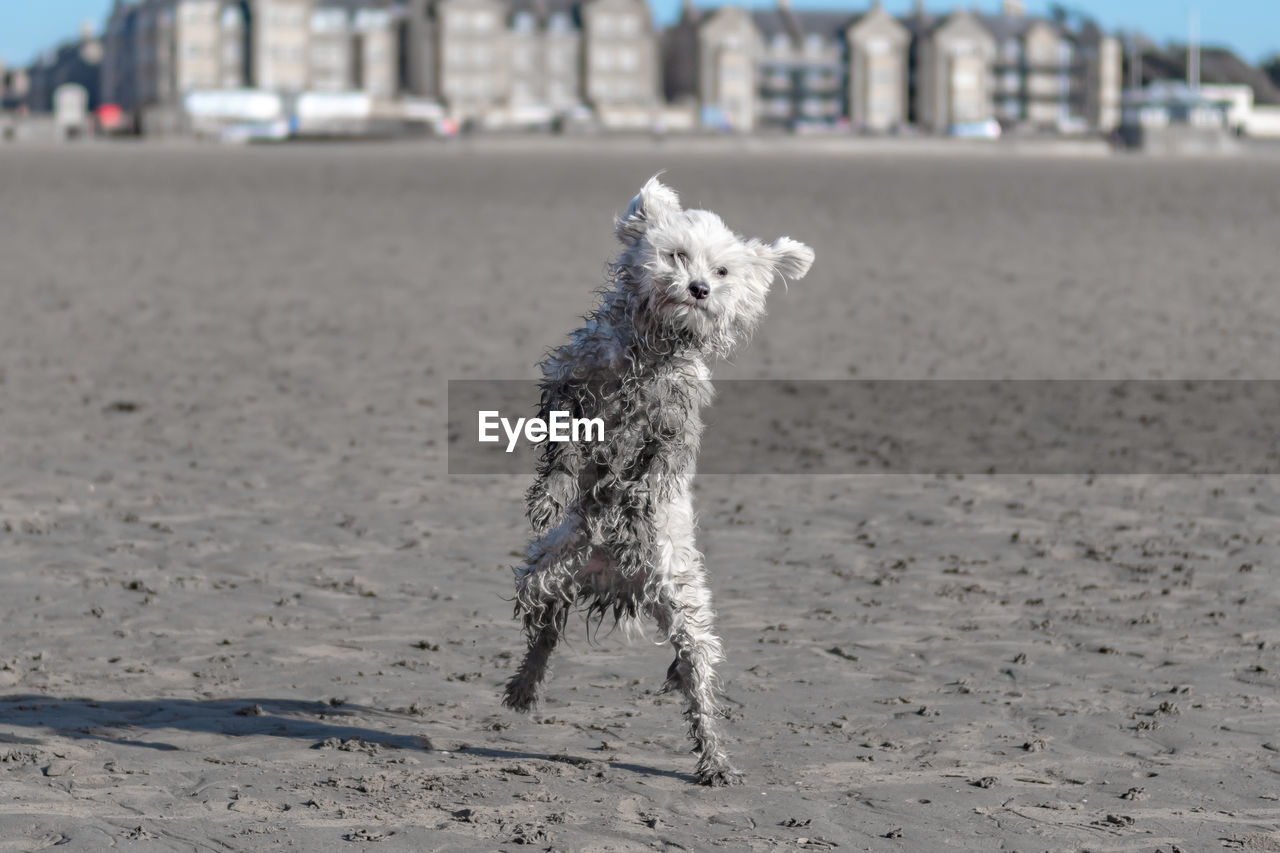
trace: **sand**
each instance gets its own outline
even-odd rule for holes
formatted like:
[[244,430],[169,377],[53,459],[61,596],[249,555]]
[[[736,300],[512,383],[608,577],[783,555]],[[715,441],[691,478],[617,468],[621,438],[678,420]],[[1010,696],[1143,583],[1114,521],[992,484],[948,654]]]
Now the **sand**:
[[450,147],[0,149],[0,850],[584,850],[1135,851],[1280,850],[1280,481],[1260,476],[706,476],[696,486],[724,645],[729,747],[747,782],[729,790],[696,787],[677,699],[659,695],[669,650],[575,627],[542,707],[526,718],[499,708],[500,688],[522,648],[509,603],[510,567],[524,545],[523,476],[447,476],[446,380],[524,378],[588,307],[611,248],[610,217],[660,167],[689,203],[713,208],[746,233],[802,238],[818,252],[811,276],[772,296],[770,315],[751,347],[717,372],[722,378],[871,378],[1280,379],[1279,173],[1274,160],[1158,161],[1135,159],[844,156],[826,151],[633,145],[608,149],[484,143]]

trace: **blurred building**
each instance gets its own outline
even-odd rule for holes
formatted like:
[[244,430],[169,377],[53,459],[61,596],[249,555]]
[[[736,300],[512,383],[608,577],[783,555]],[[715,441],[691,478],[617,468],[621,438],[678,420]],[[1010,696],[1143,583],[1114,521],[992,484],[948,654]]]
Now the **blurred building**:
[[886,12],[877,0],[870,11],[856,19],[848,29],[846,36],[848,48],[848,104],[849,116],[856,127],[876,132],[885,132],[905,125],[909,119],[911,31]]
[[103,100],[137,114],[149,108],[176,109],[183,93],[195,89],[230,89],[248,86],[252,57],[248,26],[249,4],[222,2],[218,0],[143,0],[131,3],[116,0],[108,17],[104,38],[105,51],[102,76]]
[[1125,145],[1161,154],[1209,154],[1235,151],[1237,146],[1235,134],[1228,126],[1228,117],[1231,107],[1230,101],[1215,98],[1184,81],[1158,81],[1143,89],[1135,89],[1125,92],[1121,126],[1117,135]]
[[41,54],[23,74],[10,79],[14,90],[25,89],[25,94],[14,97],[32,112],[48,112],[52,110],[55,90],[60,86],[70,83],[82,86],[87,91],[89,108],[95,108],[100,102],[100,72],[103,59],[103,43],[95,34],[93,24],[87,23],[82,26],[79,38],[64,43]]
[[107,25],[104,85],[108,99],[134,113],[177,108],[188,92],[250,88],[290,96],[305,92],[362,93],[382,102],[399,97],[440,102],[456,118],[495,127],[547,123],[560,114],[589,107],[606,126],[649,127],[661,99],[657,44],[647,0],[134,0],[116,0]]
[[966,126],[979,126],[994,118],[993,83],[992,79],[996,46],[994,38],[976,15],[962,10],[943,17],[928,16],[919,8],[904,21],[912,35],[912,121],[924,129],[936,133],[947,133]]
[[1006,0],[999,16],[961,10],[934,16],[918,1],[914,11],[897,19],[874,0],[865,8],[847,11],[797,10],[784,0],[774,8],[698,8],[687,0],[677,24],[656,35],[648,0],[114,0],[101,40],[90,34],[46,54],[23,75],[5,74],[4,102],[48,110],[53,88],[66,81],[84,84],[94,105],[111,103],[153,127],[178,126],[189,94],[250,91],[277,96],[282,115],[293,116],[300,98],[317,109],[360,110],[385,116],[447,115],[477,127],[541,127],[582,120],[608,128],[647,129],[683,115],[707,128],[730,130],[844,128],[881,134],[911,127],[934,133],[991,133],[1020,128],[1058,132],[1109,131],[1120,122],[1122,58],[1119,43],[1087,20],[1068,27],[1065,12],[1051,19],[1027,15],[1021,0]]
[[507,48],[512,78],[508,102],[515,124],[525,124],[552,120],[555,116],[583,106],[583,75],[580,61],[583,37],[576,9],[571,3],[548,0],[513,0],[507,33]]
[[1088,129],[1110,134],[1121,122],[1123,80],[1123,52],[1119,39],[1105,34],[1096,24],[1089,22],[1071,36],[1075,43],[1077,65],[1074,84],[1080,93],[1083,116]]
[[773,10],[758,10],[746,15],[733,6],[702,11],[686,4],[679,22],[664,34],[665,89],[669,99],[696,98],[705,123],[743,131],[764,127],[793,127],[819,124],[834,125],[847,120],[856,128],[882,133],[912,122],[943,132],[957,113],[966,120],[981,121],[990,117],[990,36],[974,17],[965,12],[941,19],[920,12],[900,22],[876,4],[863,14],[798,11],[783,3]]
[[833,126],[848,120],[857,126],[884,132],[907,121],[909,31],[876,3],[865,15],[795,10],[785,2],[773,10],[756,10],[748,14],[733,6],[701,11],[687,3],[677,24],[663,35],[666,92],[668,99],[695,98],[707,124],[745,132],[761,127]]
[[408,51],[423,56],[422,64],[430,67],[426,87],[416,90],[415,94],[436,98],[447,105],[456,117],[470,121],[481,121],[509,100],[507,51],[507,9],[501,0],[438,0],[434,2],[410,5],[409,15],[415,17],[422,16],[422,20],[412,22],[409,27],[420,36],[406,47]]
[[658,48],[647,0],[411,0],[405,8],[404,35],[406,92],[438,100],[456,117],[493,126],[540,124],[576,109],[590,108],[605,127],[649,126],[660,101]]
[[388,0],[373,3],[368,0],[312,0],[314,6],[309,10],[307,79],[306,89],[324,92],[362,91],[376,98],[389,99],[397,93],[402,73],[399,60],[400,31],[398,9]]
[[1020,2],[1007,1],[1002,15],[987,15],[961,10],[944,15],[928,14],[919,2],[913,12],[897,20],[876,1],[862,13],[799,11],[784,0],[774,9],[737,14],[732,7],[697,9],[687,3],[678,22],[663,35],[665,91],[669,99],[692,98],[700,105],[705,124],[743,130],[848,123],[856,129],[881,133],[912,125],[936,134],[990,128],[997,117],[1005,124],[1066,130],[1111,130],[1119,119],[1121,65],[1119,43],[1091,25],[1074,32],[1058,21],[1027,16]]
[[763,49],[762,36],[750,14],[735,5],[712,10],[699,10],[690,2],[685,2],[679,22],[663,35],[663,51],[665,94],[670,102],[693,102],[699,111],[701,124],[705,127],[751,133],[757,126],[758,102],[757,68]]
[[309,91],[363,91],[378,97],[393,97],[399,84],[399,16],[389,0],[116,0],[106,24],[103,82],[104,99],[134,112],[151,108],[176,109],[190,91],[253,88],[287,94]]
[[758,117],[761,124],[789,128],[820,125],[834,125],[847,115],[846,64],[845,36],[852,19],[848,13],[836,12],[796,11],[784,0],[773,10],[756,10],[751,15],[761,36],[763,49],[758,57],[756,73],[760,107]]
[[1091,24],[1074,33],[1061,22],[1028,16],[1021,0],[1005,0],[1002,16],[981,15],[982,24],[991,32],[996,44],[993,77],[995,114],[1003,125],[1061,132],[1080,132],[1090,129],[1109,131],[1118,124],[1121,86],[1121,57],[1119,43]]
[[25,69],[8,69],[0,60],[0,110],[14,110],[24,107],[29,86],[27,73]]
[[995,54],[993,72],[995,113],[1002,122],[1009,124],[1026,124],[1038,128],[1058,128],[1079,113],[1080,104],[1073,101],[1072,77],[1074,50],[1072,42],[1051,21],[1026,17],[1020,3],[1006,2],[1006,14],[999,16],[982,15],[982,23],[990,31],[995,42]]
[[659,100],[661,70],[657,37],[654,31],[651,12],[646,0],[590,0],[581,5],[583,55],[582,66],[584,100],[606,127],[647,129],[652,125]]

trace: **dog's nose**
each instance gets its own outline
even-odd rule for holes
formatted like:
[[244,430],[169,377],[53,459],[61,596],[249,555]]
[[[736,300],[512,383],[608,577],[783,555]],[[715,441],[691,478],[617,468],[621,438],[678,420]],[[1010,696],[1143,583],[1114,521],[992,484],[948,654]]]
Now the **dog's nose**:
[[688,285],[688,289],[691,295],[697,300],[701,300],[705,299],[710,295],[711,289],[708,284],[701,280],[697,280],[692,282]]

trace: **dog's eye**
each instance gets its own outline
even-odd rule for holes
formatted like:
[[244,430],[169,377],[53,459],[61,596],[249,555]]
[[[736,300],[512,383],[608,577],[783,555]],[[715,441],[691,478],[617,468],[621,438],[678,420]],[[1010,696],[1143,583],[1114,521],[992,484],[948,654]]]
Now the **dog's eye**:
[[688,262],[688,254],[683,250],[676,250],[671,253],[672,260],[683,265]]
[[723,278],[727,276],[729,271],[726,267],[721,266],[716,269],[715,273],[718,277]]

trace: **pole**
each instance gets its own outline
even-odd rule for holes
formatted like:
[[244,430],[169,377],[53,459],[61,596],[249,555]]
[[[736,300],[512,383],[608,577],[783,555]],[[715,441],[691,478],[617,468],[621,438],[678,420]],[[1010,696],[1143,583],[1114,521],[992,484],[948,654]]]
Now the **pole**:
[[1194,90],[1198,90],[1201,82],[1200,63],[1201,58],[1199,41],[1200,37],[1200,24],[1198,8],[1193,6],[1190,13],[1190,37],[1188,47],[1188,85]]

